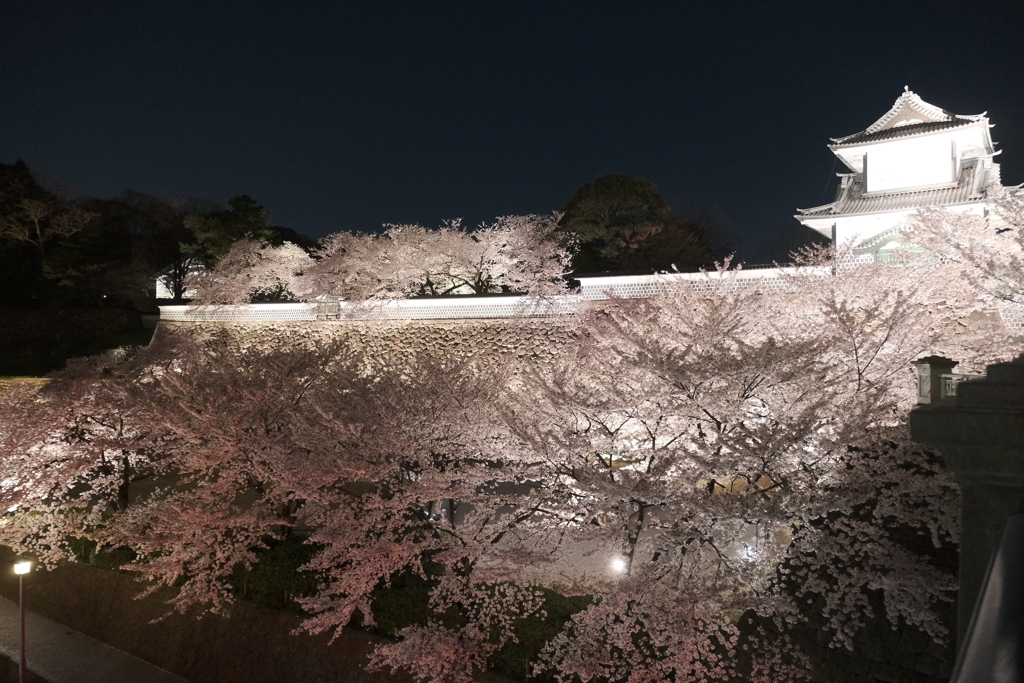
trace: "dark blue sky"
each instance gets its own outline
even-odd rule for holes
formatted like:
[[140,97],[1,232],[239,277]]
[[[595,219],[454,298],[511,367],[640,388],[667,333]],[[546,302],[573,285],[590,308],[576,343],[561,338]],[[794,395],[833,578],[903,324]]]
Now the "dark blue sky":
[[388,221],[430,224],[459,215],[474,224],[493,216],[560,209],[578,186],[610,171],[648,178],[674,203],[716,206],[748,241],[789,220],[796,209],[831,201],[834,158],[826,148],[829,138],[860,132],[886,111],[907,84],[927,101],[959,114],[990,113],[1006,183],[1024,183],[1024,2],[616,2],[468,2],[199,2],[147,0],[143,2],[4,0],[0,5],[0,163],[20,159],[82,193],[109,198],[128,188],[159,195],[190,195],[221,201],[246,192],[265,205],[278,223],[316,237],[337,230],[369,231]]

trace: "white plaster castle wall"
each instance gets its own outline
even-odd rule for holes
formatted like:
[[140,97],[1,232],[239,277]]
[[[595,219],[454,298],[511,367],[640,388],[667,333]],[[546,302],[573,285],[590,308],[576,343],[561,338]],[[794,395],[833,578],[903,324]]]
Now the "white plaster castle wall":
[[955,145],[950,136],[935,136],[893,141],[871,145],[866,149],[867,167],[866,189],[869,193],[952,183],[956,181],[959,168]]

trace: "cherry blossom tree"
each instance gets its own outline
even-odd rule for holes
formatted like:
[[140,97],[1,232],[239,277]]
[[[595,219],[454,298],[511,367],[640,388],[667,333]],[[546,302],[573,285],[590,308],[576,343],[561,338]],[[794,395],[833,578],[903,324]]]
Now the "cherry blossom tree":
[[559,215],[506,216],[467,232],[456,219],[433,231],[417,225],[393,225],[383,235],[362,235],[343,232],[327,237],[313,259],[291,242],[276,247],[264,242],[245,238],[235,242],[212,270],[192,274],[187,285],[196,290],[195,305],[240,304],[254,300],[275,301],[293,298],[339,297],[356,303],[421,295],[432,296],[517,292],[541,296],[563,293],[571,255],[567,248],[552,237]]
[[[320,577],[319,591],[301,600],[310,633],[342,629],[357,612],[374,624],[372,592],[402,571],[426,575],[428,563],[441,568],[430,599],[438,620],[401,631],[401,641],[378,648],[372,667],[410,670],[426,681],[468,681],[514,633],[516,620],[543,615],[541,586],[593,598],[545,648],[535,670],[550,670],[562,680],[785,680],[799,675],[803,662],[785,633],[816,599],[836,644],[845,645],[863,622],[870,591],[884,590],[887,616],[943,637],[932,606],[953,596],[954,578],[932,564],[918,544],[948,546],[956,541],[956,489],[933,455],[909,443],[905,416],[915,397],[911,360],[939,352],[975,367],[1007,352],[999,330],[952,334],[960,319],[978,305],[955,271],[910,260],[898,267],[849,264],[833,253],[816,253],[786,279],[779,293],[766,294],[727,268],[648,300],[616,300],[580,320],[575,337],[549,365],[465,351],[394,359],[388,353],[302,334],[272,346],[219,329],[176,330],[133,358],[74,368],[53,381],[76,391],[15,396],[1,412],[7,537],[58,553],[64,534],[85,534],[106,546],[129,546],[139,558],[129,567],[156,585],[178,585],[174,607],[225,610],[233,598],[229,577],[238,566],[252,565],[269,538],[297,534],[316,549],[306,569]],[[352,275],[350,296],[393,296],[426,282],[410,268],[397,277],[398,238],[336,238],[357,245],[308,267],[325,291]],[[119,506],[124,469],[103,470],[111,452],[135,472],[152,472],[161,483]],[[363,247],[386,255],[388,279],[342,268]],[[775,629],[771,636],[743,626],[755,616]],[[49,525],[32,522],[29,510],[49,511]],[[249,277],[235,289],[249,293],[259,289]],[[436,501],[446,501],[443,516],[427,513]],[[19,424],[33,409],[51,416]]]
[[[528,368],[500,405],[518,444],[519,466],[504,471],[514,496],[490,501],[505,508],[504,521],[491,519],[490,543],[472,569],[478,582],[523,579],[597,597],[546,649],[539,665],[570,679],[691,680],[726,679],[739,673],[737,648],[752,641],[734,622],[751,611],[773,618],[781,632],[806,616],[805,601],[819,595],[834,643],[847,645],[869,612],[869,593],[883,588],[889,620],[915,625],[937,639],[947,634],[932,608],[952,597],[956,580],[905,539],[907,535],[945,548],[956,542],[956,489],[933,455],[909,443],[905,416],[915,397],[910,361],[938,349],[976,366],[1002,349],[997,340],[953,336],[958,319],[971,310],[970,292],[958,286],[956,273],[909,260],[898,269],[816,256],[804,259],[806,268],[790,277],[784,294],[764,296],[726,271],[660,298],[618,302],[582,327],[594,335],[550,368]],[[435,663],[425,642],[464,649],[481,637],[468,628],[409,629],[406,641],[380,651],[378,663],[427,672]],[[798,674],[801,659],[784,635],[773,640],[759,636],[760,647],[772,655],[745,673],[777,681]]]
[[[439,536],[432,520],[421,513],[433,500],[465,498],[467,510],[480,483],[492,479],[493,464],[482,462],[475,442],[486,437],[488,421],[479,416],[496,390],[492,370],[470,363],[408,362],[397,368],[385,359],[355,353],[348,344],[299,343],[281,348],[242,347],[223,337],[180,333],[135,359],[82,374],[83,391],[73,397],[65,391],[73,379],[66,373],[55,380],[48,395],[12,397],[3,413],[15,425],[33,409],[40,417],[2,441],[7,462],[23,464],[8,480],[18,523],[5,526],[6,538],[55,558],[66,551],[65,535],[84,535],[107,547],[129,546],[140,558],[129,567],[159,585],[179,585],[173,606],[181,611],[197,605],[220,612],[232,601],[230,577],[238,565],[251,566],[268,537],[281,537],[297,527],[310,543],[324,548],[310,565],[325,581],[321,594],[306,601],[312,631],[345,626],[356,608],[372,624],[370,593],[399,570],[421,571],[425,554],[448,549],[452,541]],[[135,471],[159,472],[161,481],[129,505],[99,504],[102,493],[118,501],[129,463]],[[108,395],[120,397],[113,406],[131,406],[132,430],[120,427],[93,405]],[[62,467],[42,480],[33,472],[52,443]],[[116,445],[123,469],[107,473],[103,453]],[[103,437],[83,437],[78,432],[100,420]],[[59,412],[67,426],[51,430],[57,419],[41,409]],[[464,561],[467,552],[454,553],[452,565]],[[69,507],[90,514],[67,517]],[[128,438],[149,438],[144,448]]]
[[0,537],[22,550],[32,551],[49,565],[69,552],[67,535],[79,535],[98,524],[104,515],[126,511],[130,506],[137,486],[166,468],[161,456],[164,434],[128,386],[113,375],[110,368],[125,364],[125,359],[109,355],[70,361],[67,368],[43,387],[21,386],[5,395],[0,403],[0,450],[5,478],[0,488],[0,503],[14,521],[0,527]]
[[417,225],[392,225],[381,235],[359,235],[339,233],[324,239],[317,263],[308,270],[306,286],[312,295],[338,296],[356,302],[372,299],[404,298],[415,295],[485,294],[503,292],[524,292],[533,295],[557,294],[564,290],[563,276],[569,269],[571,254],[552,237],[560,215],[507,216],[471,231],[464,230],[459,220],[447,222],[438,229],[430,230]]
[[288,241],[277,247],[265,241],[243,238],[234,242],[212,269],[189,273],[186,278],[186,287],[197,291],[192,305],[245,304],[251,301],[283,301],[302,296],[305,292],[302,285],[302,275],[314,262],[302,248]]
[[291,415],[304,407],[304,397],[318,382],[345,380],[345,372],[326,373],[326,366],[340,367],[350,360],[337,349],[281,349],[271,353],[260,350],[241,351],[220,337],[197,338],[186,333],[169,342],[131,381],[146,389],[143,399],[155,425],[166,431],[163,455],[175,475],[173,484],[161,488],[92,534],[102,545],[132,547],[140,557],[131,567],[154,582],[150,589],[188,577],[172,604],[181,611],[198,604],[218,612],[233,600],[228,579],[237,565],[251,566],[266,537],[279,536],[292,526],[301,494],[291,482],[296,472],[315,471],[310,452],[295,437]]
[[1014,306],[1024,305],[1024,201],[1024,188],[1016,187],[1003,189],[989,199],[990,212],[984,215],[968,211],[937,208],[920,209],[912,220],[912,241],[960,268],[963,275],[981,295]]

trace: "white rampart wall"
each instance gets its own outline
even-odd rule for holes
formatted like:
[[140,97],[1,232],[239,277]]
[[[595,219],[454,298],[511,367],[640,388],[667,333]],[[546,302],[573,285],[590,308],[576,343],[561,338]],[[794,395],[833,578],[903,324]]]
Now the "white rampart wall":
[[317,320],[317,304],[291,303],[280,303],[278,304],[252,304],[244,306],[160,306],[160,321],[173,322],[243,321]]
[[829,268],[807,267],[781,267],[720,272],[675,273],[651,275],[595,277],[580,278],[582,298],[586,300],[601,300],[615,298],[644,298],[670,292],[687,283],[696,291],[709,291],[723,288],[727,290],[754,289],[763,293],[775,293],[784,291],[787,286],[787,278],[799,275],[826,275],[830,273]]
[[240,306],[160,306],[160,320],[170,322],[194,322],[293,321],[327,319],[362,320],[432,320],[548,317],[573,314],[584,302],[623,298],[643,298],[667,293],[687,284],[697,291],[708,291],[725,286],[727,290],[753,288],[766,293],[784,291],[787,278],[800,274],[828,275],[828,268],[801,268],[789,267],[731,271],[725,273],[707,272],[628,276],[590,277],[580,278],[581,289],[579,294],[550,297],[452,297],[382,301],[356,305],[335,301],[307,303],[252,304]]
[[434,299],[416,299],[375,302],[356,306],[345,302],[254,304],[239,306],[160,306],[160,320],[170,322],[191,322],[293,321],[327,319],[356,320],[422,320],[514,318],[529,317],[547,317],[570,314],[576,311],[581,301],[578,294],[544,298],[516,297],[449,297]]

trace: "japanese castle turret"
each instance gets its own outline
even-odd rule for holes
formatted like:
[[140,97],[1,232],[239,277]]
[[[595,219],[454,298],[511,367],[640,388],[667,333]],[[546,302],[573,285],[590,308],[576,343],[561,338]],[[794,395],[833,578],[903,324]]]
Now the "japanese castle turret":
[[884,260],[886,253],[904,243],[908,217],[921,207],[940,207],[986,214],[986,199],[990,192],[1001,187],[998,164],[992,162],[996,154],[990,133],[991,126],[986,115],[956,115],[925,102],[915,93],[906,88],[891,109],[864,131],[834,140],[829,147],[850,171],[838,174],[840,181],[835,201],[829,204],[800,211],[796,217],[800,222],[830,238],[837,245],[853,244],[855,255]]

